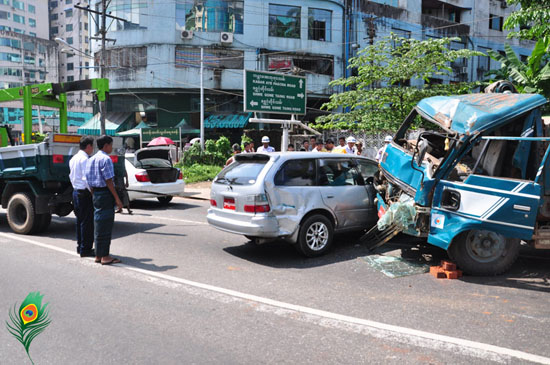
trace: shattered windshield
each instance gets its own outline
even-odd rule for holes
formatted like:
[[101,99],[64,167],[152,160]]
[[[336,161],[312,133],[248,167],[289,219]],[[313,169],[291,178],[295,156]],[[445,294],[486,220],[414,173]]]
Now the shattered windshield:
[[456,134],[443,128],[440,124],[436,123],[428,117],[420,114],[415,109],[407,118],[395,136],[394,140],[403,150],[411,154],[418,154],[417,143],[422,142],[426,147],[426,152],[423,160],[432,163],[435,169],[440,165],[449,152],[455,145],[457,141]]

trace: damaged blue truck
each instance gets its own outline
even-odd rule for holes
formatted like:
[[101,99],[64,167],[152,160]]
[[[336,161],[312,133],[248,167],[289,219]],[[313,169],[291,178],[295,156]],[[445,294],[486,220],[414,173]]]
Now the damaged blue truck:
[[518,257],[522,243],[537,248],[550,249],[550,171],[548,164],[550,133],[541,116],[541,108],[548,102],[543,96],[534,94],[490,93],[457,96],[438,96],[422,100],[408,116],[381,157],[379,177],[375,184],[378,192],[379,222],[366,236],[381,244],[400,232],[427,239],[428,243],[443,248],[464,272],[474,275],[496,275],[508,270]]

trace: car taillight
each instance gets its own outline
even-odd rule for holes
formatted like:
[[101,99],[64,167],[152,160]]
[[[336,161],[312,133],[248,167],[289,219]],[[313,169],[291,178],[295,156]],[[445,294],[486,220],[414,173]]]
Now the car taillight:
[[258,194],[260,195],[249,196],[247,200],[247,201],[254,202],[254,204],[245,204],[244,207],[244,211],[248,213],[265,213],[270,211],[270,208],[269,203],[265,194]]
[[63,163],[64,161],[64,157],[63,155],[55,154],[51,157],[53,157],[53,162],[54,164]]
[[118,156],[116,155],[111,155],[108,157],[110,157],[113,163],[117,163],[118,161]]
[[179,171],[178,180],[183,180],[183,175],[181,170]]
[[215,199],[210,199],[210,202],[211,206],[216,207],[217,207],[217,203]]
[[148,175],[147,172],[140,172],[136,174],[135,173],[136,180],[139,182],[149,182],[150,180]]

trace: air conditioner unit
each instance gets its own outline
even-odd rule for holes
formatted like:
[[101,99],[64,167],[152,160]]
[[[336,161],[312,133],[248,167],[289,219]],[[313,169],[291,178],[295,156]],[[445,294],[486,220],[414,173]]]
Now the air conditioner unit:
[[506,9],[507,8],[507,4],[506,0],[501,0],[501,3],[500,4],[502,9]]
[[467,74],[468,72],[468,67],[461,67],[461,69],[460,69],[462,74]]
[[189,30],[182,30],[181,33],[181,38],[185,40],[189,40],[193,38],[193,31]]
[[222,32],[220,35],[220,39],[221,43],[231,44],[233,41],[233,33],[227,32]]

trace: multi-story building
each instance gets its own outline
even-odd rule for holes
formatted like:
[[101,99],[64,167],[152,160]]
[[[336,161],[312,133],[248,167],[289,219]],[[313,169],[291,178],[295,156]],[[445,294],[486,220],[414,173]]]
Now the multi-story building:
[[[420,39],[448,37],[456,37],[460,39],[451,43],[451,47],[455,49],[466,48],[480,51],[485,54],[491,49],[504,54],[504,44],[508,42],[523,60],[530,54],[534,44],[533,42],[507,38],[508,32],[502,28],[504,20],[514,9],[507,6],[506,0],[421,0],[417,1],[393,0],[355,1],[353,14],[348,25],[349,41],[347,52],[353,55],[356,48],[361,48],[392,32],[404,37]],[[500,64],[486,56],[480,56],[467,60],[458,60],[450,64],[455,72],[451,77],[435,78],[432,82],[445,82],[482,80],[489,69],[499,69]],[[412,84],[422,83],[422,80],[411,80]],[[359,47],[351,47],[355,43]]]
[[[56,82],[58,77],[57,56],[57,44],[49,40],[49,24],[47,15],[48,9],[47,2],[42,0],[0,0],[0,88],[18,87],[27,84],[50,82]],[[21,102],[10,102],[0,104],[0,122],[20,123],[22,117]]]
[[[126,113],[128,127],[143,121],[161,127],[174,126],[183,121],[197,128],[199,121],[200,49],[204,49],[205,114],[222,123],[206,123],[207,127],[242,126],[244,120],[228,116],[242,111],[243,69],[285,72],[307,76],[308,112],[302,119],[308,121],[319,115],[319,108],[335,90],[328,85],[330,81],[351,74],[346,62],[361,48],[392,32],[407,37],[421,38],[455,36],[460,37],[451,46],[485,51],[491,48],[502,52],[507,33],[502,30],[503,18],[511,12],[504,0],[421,0],[417,1],[403,0],[304,0],[299,2],[287,0],[268,1],[252,0],[111,0],[109,10],[110,14],[126,20],[115,20],[108,30],[108,38],[116,39],[116,44],[108,43],[105,52],[105,74],[110,80],[111,90],[108,111]],[[454,75],[434,82],[481,79],[486,71],[499,66],[485,56],[467,61],[463,60],[453,63]],[[528,55],[532,46],[530,42],[510,41],[521,55]],[[96,65],[100,65],[101,53],[98,42],[92,42]],[[101,0],[92,0],[92,7],[101,12]],[[413,85],[423,80],[411,80]],[[99,33],[96,26],[91,33]]]
[[[90,74],[90,66],[93,60],[90,55],[89,22],[89,13],[73,6],[74,4],[78,3],[82,6],[88,6],[88,0],[49,0],[50,34],[50,40],[57,40],[60,49],[59,56],[59,81],[64,82],[88,79]],[[91,112],[93,100],[92,95],[88,92],[80,92],[76,93],[68,94],[67,99],[68,108],[74,111],[82,111]]]
[[[162,127],[174,126],[183,120],[196,128],[199,124],[200,48],[204,49],[204,67],[205,107],[206,115],[228,116],[227,124],[240,125],[247,120],[229,116],[242,112],[243,69],[278,71],[306,75],[310,111],[317,110],[333,91],[328,85],[331,80],[343,76],[343,49],[344,1],[324,0],[306,0],[299,3],[287,0],[278,0],[276,4],[258,0],[215,0],[200,1],[188,0],[156,1],[148,0],[130,1],[112,0],[109,8],[110,14],[128,21],[114,21],[106,37],[116,39],[116,44],[107,43],[105,73],[109,79],[111,91],[108,106],[109,112],[126,112],[130,118],[130,125],[145,120],[151,125]],[[99,41],[92,44],[96,59],[96,65],[100,65]],[[93,8],[101,12],[101,1],[93,0]],[[92,34],[100,31],[93,25]],[[306,117],[313,118],[315,114],[311,113]]]

